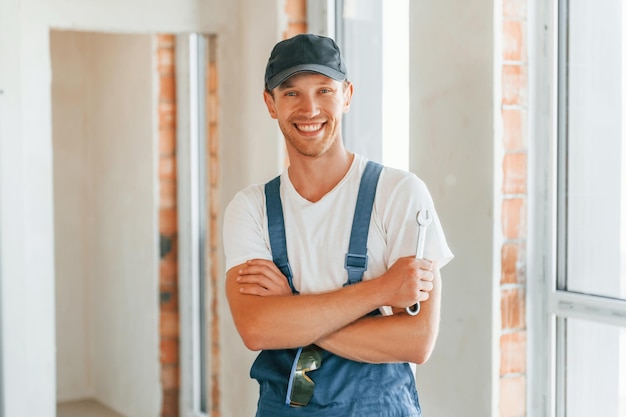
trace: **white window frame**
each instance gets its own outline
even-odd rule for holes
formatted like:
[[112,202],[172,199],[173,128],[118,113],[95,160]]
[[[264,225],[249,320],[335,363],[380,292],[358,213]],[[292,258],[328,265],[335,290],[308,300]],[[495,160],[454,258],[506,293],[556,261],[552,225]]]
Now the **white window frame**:
[[207,305],[209,295],[205,283],[210,265],[206,265],[205,246],[209,240],[207,224],[206,177],[207,168],[206,149],[207,142],[205,96],[198,93],[207,91],[205,77],[208,61],[208,42],[206,34],[191,33],[177,36],[176,50],[177,86],[177,145],[178,211],[179,249],[178,254],[179,274],[180,344],[180,412],[183,417],[207,417],[211,409],[210,382],[211,369],[209,343],[210,332],[208,325],[211,321],[210,312]]
[[527,312],[529,325],[528,356],[527,414],[532,416],[565,417],[567,411],[565,394],[566,372],[566,319],[572,318],[619,326],[626,327],[626,301],[601,296],[576,293],[564,290],[566,277],[559,272],[564,270],[562,263],[566,260],[558,242],[566,239],[564,218],[557,215],[564,209],[562,200],[558,200],[558,192],[565,178],[560,169],[566,156],[560,141],[564,141],[563,133],[559,129],[564,114],[560,106],[564,89],[564,75],[560,66],[565,57],[559,43],[565,37],[566,18],[559,8],[565,7],[567,0],[558,0],[550,2],[530,2],[529,15],[530,96],[529,109],[529,201],[528,214],[529,234],[527,255],[528,259],[528,291],[529,299]]

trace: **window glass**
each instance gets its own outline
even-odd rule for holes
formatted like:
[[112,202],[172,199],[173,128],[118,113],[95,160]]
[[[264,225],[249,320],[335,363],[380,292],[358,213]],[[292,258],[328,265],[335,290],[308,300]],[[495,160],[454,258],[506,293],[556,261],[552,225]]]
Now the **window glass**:
[[624,111],[624,22],[622,16],[622,0],[569,0],[567,8],[567,37],[565,71],[561,70],[561,77],[565,79],[565,124],[562,128],[567,138],[566,170],[567,238],[567,290],[571,291],[626,299],[626,148],[623,117]]
[[355,89],[350,111],[344,118],[343,132],[344,142],[348,149],[395,168],[408,169],[409,141],[409,27],[408,16],[409,4],[408,0],[396,0],[388,2],[381,0],[337,0],[335,14],[337,18],[335,32],[335,37],[343,52],[348,71],[348,79],[353,82]]
[[350,111],[344,118],[344,141],[348,149],[364,155],[373,160],[381,161],[382,153],[382,9],[382,0],[370,0],[354,1],[346,0],[337,2],[338,16],[336,35],[337,40],[342,50],[348,71],[348,78],[355,86],[355,91]]
[[567,323],[566,408],[568,417],[587,417],[592,416],[615,417],[626,417],[626,329],[614,326],[583,320],[568,318]]

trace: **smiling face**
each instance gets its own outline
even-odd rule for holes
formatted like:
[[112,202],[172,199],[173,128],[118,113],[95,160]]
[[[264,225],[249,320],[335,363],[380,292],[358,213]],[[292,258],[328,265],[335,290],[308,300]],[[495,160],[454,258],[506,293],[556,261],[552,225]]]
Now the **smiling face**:
[[310,157],[318,157],[324,155],[330,148],[343,146],[341,142],[341,121],[344,113],[348,111],[353,89],[350,83],[337,81],[320,74],[312,73],[301,73],[291,77],[274,89],[271,94],[265,91],[264,96],[269,112],[272,118],[276,119],[290,149],[303,156]]

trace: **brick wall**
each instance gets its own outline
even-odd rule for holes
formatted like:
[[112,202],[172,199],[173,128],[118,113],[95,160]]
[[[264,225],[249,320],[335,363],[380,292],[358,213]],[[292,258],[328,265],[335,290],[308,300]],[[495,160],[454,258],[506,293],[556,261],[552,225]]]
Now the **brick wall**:
[[502,86],[501,119],[503,130],[502,142],[504,153],[502,164],[502,228],[503,244],[501,250],[501,318],[500,355],[500,417],[522,417],[526,415],[526,323],[525,319],[526,291],[526,277],[525,273],[526,257],[527,152],[527,119],[528,109],[527,94],[528,90],[527,29],[526,0],[503,0],[502,39]]
[[[179,417],[180,381],[180,355],[179,332],[180,321],[178,303],[177,211],[176,176],[176,106],[175,35],[163,34],[155,37],[157,44],[157,63],[159,78],[158,108],[159,142],[160,238],[161,248],[160,271],[160,350],[162,397],[161,417]],[[219,205],[219,110],[217,50],[217,36],[208,36],[208,61],[206,75],[206,129],[208,133],[206,151],[207,168],[205,197],[208,204],[207,223],[209,240],[206,245],[205,261],[209,265],[207,277],[208,295],[207,307],[211,318],[208,338],[210,370],[209,416],[220,417],[220,334],[218,304],[219,295],[218,282],[223,276],[219,269]]]
[[210,399],[210,409],[207,414],[213,417],[221,417],[220,404],[220,385],[222,380],[220,375],[221,359],[219,315],[218,301],[221,297],[218,284],[223,275],[220,270],[219,247],[221,240],[218,232],[220,223],[219,214],[220,205],[219,194],[220,169],[219,150],[220,146],[219,137],[219,77],[217,58],[217,36],[208,36],[208,50],[209,54],[206,76],[207,123],[206,130],[208,134],[206,147],[208,166],[206,177],[208,205],[208,213],[209,241],[206,246],[206,256],[209,267],[208,285],[209,289],[209,300],[208,304],[211,319],[208,345],[210,350],[210,383],[211,391],[208,395]]
[[160,290],[160,352],[162,395],[161,417],[177,417],[179,413],[179,385],[180,379],[179,346],[178,271],[177,243],[178,232],[177,228],[176,179],[176,99],[175,76],[175,35],[157,35],[157,62],[159,78],[158,109],[159,143],[159,185],[160,193],[159,212],[160,256],[159,282]]
[[286,0],[285,10],[287,17],[287,27],[283,34],[283,38],[286,39],[298,34],[307,32],[307,5],[306,0]]

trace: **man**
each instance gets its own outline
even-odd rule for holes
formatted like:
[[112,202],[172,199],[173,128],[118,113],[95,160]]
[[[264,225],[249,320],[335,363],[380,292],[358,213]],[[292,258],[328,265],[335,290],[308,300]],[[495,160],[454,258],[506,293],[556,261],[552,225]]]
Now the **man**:
[[[245,345],[252,350],[262,350],[251,370],[251,376],[259,381],[260,389],[257,416],[421,416],[421,411],[410,363],[422,364],[431,355],[438,332],[441,294],[440,268],[452,258],[429,193],[424,183],[413,174],[384,167],[377,180],[364,181],[374,185],[375,195],[366,219],[366,227],[352,231],[352,222],[363,216],[355,207],[362,185],[361,180],[370,165],[364,157],[352,153],[343,146],[341,127],[343,114],[349,109],[354,87],[347,79],[345,65],[338,47],[332,39],[313,35],[300,35],[276,44],[266,67],[264,100],[271,117],[277,120],[285,139],[290,165],[273,184],[251,186],[238,193],[225,211],[224,238],[227,272],[226,292],[234,321]],[[367,256],[356,256],[358,263],[364,259],[366,269],[354,275],[349,266],[354,257],[346,254],[353,235],[366,230]],[[426,235],[424,259],[416,259],[417,224],[416,212],[427,209],[432,220]],[[420,302],[422,307],[418,315],[408,315],[403,309]],[[281,264],[277,259],[281,246],[286,260]],[[278,237],[283,230],[283,243]]]

